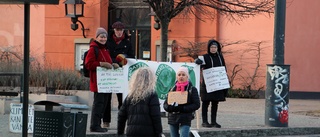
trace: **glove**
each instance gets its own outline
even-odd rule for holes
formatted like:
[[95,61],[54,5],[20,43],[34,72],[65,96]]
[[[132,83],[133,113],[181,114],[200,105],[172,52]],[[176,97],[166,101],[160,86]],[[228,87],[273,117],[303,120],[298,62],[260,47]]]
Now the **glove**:
[[107,62],[100,62],[100,66],[108,69],[112,69],[113,66],[109,63]]
[[182,112],[183,108],[183,106],[175,106],[173,111],[176,112]]
[[174,102],[172,104],[168,105],[168,111],[171,112],[180,112],[183,108],[183,106],[179,106],[178,103]]
[[174,112],[174,106],[170,105],[168,105],[168,112]]
[[112,63],[112,65],[114,69],[118,69],[119,67],[120,66],[116,63]]
[[201,65],[203,62],[203,61],[197,58],[195,61],[195,62],[197,65]]

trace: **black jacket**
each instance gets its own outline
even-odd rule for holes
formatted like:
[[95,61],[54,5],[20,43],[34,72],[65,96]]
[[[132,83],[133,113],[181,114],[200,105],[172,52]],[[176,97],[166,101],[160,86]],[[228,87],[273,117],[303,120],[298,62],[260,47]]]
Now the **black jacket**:
[[[188,93],[188,99],[186,104],[180,105],[178,107],[178,111],[172,110],[169,108],[173,106],[171,105],[169,105],[166,98],[163,106],[166,111],[169,112],[168,117],[168,124],[178,124],[187,125],[191,126],[191,121],[194,117],[194,112],[198,109],[200,108],[200,101],[198,92],[196,88],[192,86],[192,84],[190,81],[189,83],[185,88]],[[174,92],[176,90],[176,86],[174,86],[170,92]]]
[[123,134],[124,132],[125,126],[127,121],[127,125],[126,132],[127,137],[161,137],[162,132],[162,128],[160,110],[160,106],[159,99],[156,93],[154,93],[148,97],[144,100],[141,101],[136,104],[132,104],[130,99],[127,97],[125,100],[118,113],[118,134]]
[[129,40],[129,36],[125,33],[124,32],[125,38],[117,45],[114,39],[113,40],[114,31],[112,31],[108,36],[108,37],[106,45],[107,45],[106,48],[110,51],[110,55],[112,59],[113,63],[119,63],[116,60],[116,56],[119,54],[125,54],[127,58],[135,58],[135,57],[134,53],[133,48],[130,41]]
[[[201,65],[201,68],[204,69],[213,68],[211,67],[225,66],[225,62],[221,52],[221,47],[220,43],[214,40],[208,41],[207,54],[203,55],[204,57],[205,65]],[[223,101],[227,100],[225,98],[227,94],[228,90],[228,89],[219,90],[214,92],[208,93],[207,94],[206,86],[204,80],[201,81],[203,81],[200,88],[200,92],[201,100],[204,101]],[[214,42],[218,43],[218,52],[214,54],[210,53],[210,47],[212,42]]]

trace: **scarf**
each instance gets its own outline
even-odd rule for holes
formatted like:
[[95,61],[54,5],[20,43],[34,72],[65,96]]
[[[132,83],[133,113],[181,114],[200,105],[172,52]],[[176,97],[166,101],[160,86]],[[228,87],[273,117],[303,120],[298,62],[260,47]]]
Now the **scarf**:
[[115,41],[117,45],[125,38],[125,34],[124,34],[120,37],[116,37],[115,33],[114,35],[113,33],[113,38]]
[[188,85],[189,81],[188,81],[181,83],[177,82],[176,85],[177,89],[176,87],[176,91],[185,91],[185,86]]

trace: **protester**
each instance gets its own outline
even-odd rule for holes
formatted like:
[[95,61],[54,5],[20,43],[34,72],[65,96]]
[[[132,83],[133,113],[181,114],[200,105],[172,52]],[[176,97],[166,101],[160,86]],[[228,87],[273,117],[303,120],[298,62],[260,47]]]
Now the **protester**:
[[[90,88],[91,92],[94,92],[94,97],[91,116],[91,120],[90,131],[93,132],[107,132],[107,129],[103,128],[101,128],[101,119],[105,108],[105,104],[107,103],[109,96],[108,94],[98,93],[97,83],[96,68],[99,67],[103,67],[108,69],[112,69],[112,68],[117,66],[117,64],[113,63],[112,62],[109,51],[105,49],[105,45],[107,40],[107,35],[108,35],[107,31],[103,28],[99,27],[101,28],[97,28],[96,33],[96,37],[94,41],[91,41],[89,50],[85,60],[85,64],[86,68],[91,72],[89,72],[90,80]],[[96,56],[94,47],[98,48],[99,52],[98,56]]]
[[[217,116],[218,104],[221,101],[225,101],[228,90],[229,89],[225,89],[212,92],[208,93],[206,89],[206,85],[204,81],[205,80],[202,80],[200,93],[202,104],[202,126],[205,127],[212,127],[221,128],[221,125],[217,123],[217,119],[216,121]],[[201,65],[201,69],[208,69],[213,67],[224,66],[225,66],[225,62],[221,51],[221,46],[219,42],[215,40],[209,40],[208,43],[207,50],[207,54],[203,55],[205,64],[203,66],[202,63],[204,62],[199,59],[196,59],[196,64],[197,64]],[[207,115],[210,102],[211,102],[211,124],[208,123],[208,117]]]
[[[118,59],[121,58],[134,58],[134,52],[132,48],[131,43],[129,40],[129,36],[124,32],[125,25],[121,22],[118,21],[118,22],[113,23],[112,28],[113,30],[111,31],[109,36],[108,39],[106,47],[110,52],[111,57],[113,62],[116,63],[118,63],[120,66],[121,67],[126,64],[122,64],[122,61]],[[111,100],[112,96],[111,94],[109,100],[108,98],[107,106],[104,113],[103,120],[103,125],[104,127],[108,127],[110,126],[111,118]],[[118,109],[121,107],[123,99],[122,94],[123,93],[117,93],[118,105]]]
[[174,87],[173,86],[169,92],[170,95],[170,92],[188,92],[187,100],[185,104],[178,104],[177,102],[171,103],[173,104],[168,104],[168,96],[166,99],[164,103],[164,108],[168,113],[168,122],[170,129],[170,133],[171,137],[188,137],[189,135],[190,128],[192,119],[194,118],[194,113],[200,106],[200,101],[197,89],[196,89],[188,79],[189,79],[189,75],[188,68],[184,67],[180,67],[176,73],[176,77],[177,81]]
[[162,133],[162,128],[160,110],[160,105],[158,97],[155,91],[155,75],[149,67],[140,68],[134,72],[129,82],[129,90],[128,94],[123,103],[118,113],[118,124],[117,128],[118,132],[118,136],[124,134],[125,127],[127,124],[126,131],[126,135],[132,137],[161,137]]

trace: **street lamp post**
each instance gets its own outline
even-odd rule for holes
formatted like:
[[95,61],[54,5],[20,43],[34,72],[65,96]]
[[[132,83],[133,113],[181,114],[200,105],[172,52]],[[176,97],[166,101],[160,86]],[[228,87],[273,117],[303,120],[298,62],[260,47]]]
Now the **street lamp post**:
[[65,3],[65,14],[66,16],[71,18],[72,23],[71,25],[71,29],[75,31],[76,30],[78,29],[78,25],[77,22],[79,22],[82,28],[81,27],[82,33],[84,38],[86,38],[84,30],[89,30],[88,28],[84,28],[84,27],[83,23],[79,20],[78,21],[78,17],[83,17],[84,9],[84,4],[86,3],[81,0],[67,0],[63,3]]
[[288,114],[289,106],[289,99],[290,65],[284,65],[284,54],[285,32],[285,26],[286,4],[286,0],[275,0],[275,15],[274,38],[274,47],[273,60],[273,64],[268,64],[267,67],[266,83],[265,104],[265,124],[269,126],[276,127],[288,127],[289,118]]

